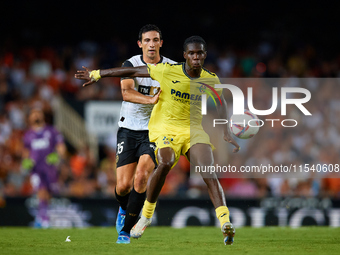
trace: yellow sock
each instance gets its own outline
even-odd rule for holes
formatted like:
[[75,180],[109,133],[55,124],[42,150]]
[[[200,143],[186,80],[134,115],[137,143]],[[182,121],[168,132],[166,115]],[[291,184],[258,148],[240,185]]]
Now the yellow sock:
[[230,222],[229,215],[229,211],[227,206],[221,206],[215,209],[216,213],[216,215],[219,221],[220,221],[221,227],[222,227],[224,223],[229,222]]
[[152,218],[153,215],[155,210],[156,205],[156,201],[155,203],[151,203],[146,200],[145,199],[144,205],[142,211],[142,215],[147,218]]

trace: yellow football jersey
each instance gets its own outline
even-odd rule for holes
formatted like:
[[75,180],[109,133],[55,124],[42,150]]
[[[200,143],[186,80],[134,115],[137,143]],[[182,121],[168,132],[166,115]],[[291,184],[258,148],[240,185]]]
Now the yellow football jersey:
[[153,109],[149,123],[150,141],[153,132],[159,133],[164,132],[177,134],[178,132],[185,133],[190,132],[190,127],[201,126],[202,119],[201,108],[201,104],[202,94],[213,95],[218,99],[222,92],[222,89],[214,89],[215,85],[220,83],[219,78],[213,73],[203,68],[199,78],[193,78],[188,75],[185,70],[185,63],[172,64],[166,63],[160,63],[156,65],[148,64],[148,70],[152,79],[156,80],[160,83],[161,93],[158,102]]

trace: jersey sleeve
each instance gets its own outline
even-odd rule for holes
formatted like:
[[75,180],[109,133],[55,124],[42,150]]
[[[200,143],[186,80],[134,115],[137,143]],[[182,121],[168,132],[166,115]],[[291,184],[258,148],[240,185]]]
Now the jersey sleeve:
[[[127,61],[123,62],[122,67],[133,67],[133,65],[129,60],[125,60]],[[121,77],[121,80],[128,79],[134,79],[131,77]]]

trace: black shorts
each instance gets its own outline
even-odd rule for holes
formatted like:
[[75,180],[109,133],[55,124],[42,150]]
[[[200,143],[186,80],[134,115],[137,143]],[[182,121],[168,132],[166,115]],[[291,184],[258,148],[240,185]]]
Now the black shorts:
[[147,154],[151,157],[156,166],[155,152],[156,144],[149,141],[148,130],[139,131],[131,130],[124,128],[119,128],[117,135],[116,163],[118,167],[126,165],[131,163],[138,162],[140,156]]

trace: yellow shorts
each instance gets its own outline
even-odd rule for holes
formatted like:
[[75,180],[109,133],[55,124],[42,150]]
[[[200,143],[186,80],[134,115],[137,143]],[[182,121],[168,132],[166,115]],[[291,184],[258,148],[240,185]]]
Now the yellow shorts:
[[210,138],[208,134],[202,128],[192,129],[188,132],[189,131],[178,130],[177,134],[162,133],[150,132],[150,141],[156,143],[156,148],[155,152],[157,163],[158,163],[157,155],[158,149],[169,147],[173,149],[175,153],[175,161],[172,168],[176,165],[181,155],[187,156],[186,154],[191,147],[196,144],[200,143],[205,144],[209,144],[214,151],[214,146],[210,142]]

